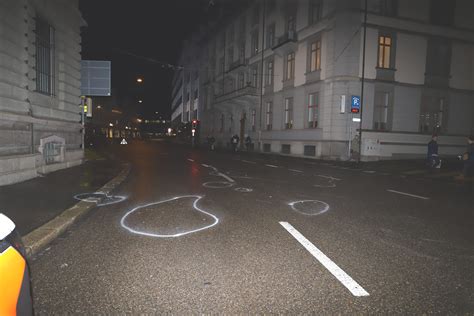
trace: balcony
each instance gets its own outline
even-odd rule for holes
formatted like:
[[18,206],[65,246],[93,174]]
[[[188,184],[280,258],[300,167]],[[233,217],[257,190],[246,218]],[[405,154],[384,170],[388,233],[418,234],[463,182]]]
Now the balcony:
[[257,91],[257,88],[249,85],[245,86],[245,87],[222,94],[216,95],[214,100],[216,104],[243,105],[253,104],[258,101],[259,95]]
[[275,51],[275,53],[281,56],[283,56],[297,49],[297,45],[298,40],[296,31],[290,30],[283,35],[277,38],[275,45],[271,48]]
[[247,65],[247,60],[243,59],[244,58],[239,58],[239,59],[231,63],[230,64],[227,72],[231,72],[232,71],[245,69],[245,68]]

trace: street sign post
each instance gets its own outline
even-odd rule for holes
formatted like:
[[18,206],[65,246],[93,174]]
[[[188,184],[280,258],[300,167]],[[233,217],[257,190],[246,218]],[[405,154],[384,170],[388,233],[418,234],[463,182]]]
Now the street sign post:
[[361,103],[360,96],[353,96],[355,95],[351,96],[351,113],[359,113],[360,111]]

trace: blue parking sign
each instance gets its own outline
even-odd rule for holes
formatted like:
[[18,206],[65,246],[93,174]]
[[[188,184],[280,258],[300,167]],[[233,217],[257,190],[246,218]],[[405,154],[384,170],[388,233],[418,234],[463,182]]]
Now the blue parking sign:
[[361,104],[361,101],[359,96],[353,96],[355,95],[351,96],[351,113],[359,113]]

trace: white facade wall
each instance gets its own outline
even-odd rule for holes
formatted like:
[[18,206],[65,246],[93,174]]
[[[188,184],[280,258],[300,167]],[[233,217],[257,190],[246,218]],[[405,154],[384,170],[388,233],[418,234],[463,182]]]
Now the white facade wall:
[[[260,22],[256,26],[250,21],[255,8],[251,6],[233,14],[228,23],[218,24],[217,30],[224,30],[231,24],[235,28],[234,61],[238,55],[238,33],[240,20],[245,17],[246,68],[227,71],[224,76],[216,70],[216,78],[208,86],[217,92],[203,117],[202,125],[211,124],[210,130],[218,134],[221,114],[225,115],[225,130],[217,136],[224,145],[232,133],[239,133],[239,120],[243,111],[247,114],[246,131],[248,133],[249,115],[254,108],[258,113],[257,128],[251,135],[260,150],[269,149],[273,152],[281,152],[282,145],[291,145],[290,153],[294,155],[304,155],[306,146],[315,146],[316,157],[335,159],[348,159],[349,145],[358,132],[359,124],[352,122],[352,117],[361,117],[349,113],[351,95],[361,96],[362,59],[363,45],[362,29],[363,21],[362,1],[337,0],[323,2],[323,16],[319,22],[309,26],[308,17],[309,1],[292,2],[297,4],[296,19],[297,42],[285,44],[274,49],[264,48],[264,61],[273,58],[274,79],[272,87],[265,87],[262,106],[260,103],[260,86],[256,90],[257,95],[253,98],[235,93],[235,97],[224,100],[219,95],[223,77],[233,77],[235,86],[238,71],[245,71],[245,82],[250,81],[250,67],[261,63],[262,25],[262,10],[260,6]],[[365,81],[362,124],[362,159],[384,159],[420,156],[426,149],[425,139],[430,135],[420,134],[420,117],[423,97],[443,97],[446,103],[443,115],[446,125],[440,138],[442,147],[451,149],[444,151],[451,154],[462,148],[462,136],[473,132],[474,118],[474,33],[473,22],[466,14],[474,11],[473,2],[466,0],[457,1],[453,27],[433,25],[430,21],[430,0],[413,1],[399,0],[396,17],[384,16],[377,12],[380,2],[376,0],[369,0],[369,9],[365,51]],[[434,38],[445,38],[450,44],[450,72],[447,85],[440,88],[429,85],[426,75],[429,49],[429,42]],[[381,92],[389,93],[388,130],[382,132],[374,130],[375,94]],[[378,55],[378,39],[381,34],[390,34],[393,39],[393,69],[377,69]],[[265,32],[268,25],[275,23],[275,39],[285,34],[285,1],[279,0],[276,9],[266,15]],[[308,105],[308,94],[318,92],[320,101],[318,128],[307,128]],[[321,69],[316,73],[308,73],[309,45],[318,37],[321,41]],[[284,124],[284,99],[293,96],[293,128],[286,130]],[[295,52],[295,75],[293,80],[284,81],[286,55],[291,51]],[[268,101],[273,101],[272,130],[267,131],[265,124],[265,108]],[[220,57],[224,55],[225,49],[220,47],[221,31],[210,40],[217,42],[215,56],[218,70]],[[255,55],[250,52],[252,32],[259,32],[259,53]],[[340,106],[341,95],[346,97],[345,112],[341,113]],[[376,149],[366,144],[378,144]],[[205,121],[206,115],[214,119]]]
[[[79,110],[80,98],[80,27],[85,25],[79,12],[77,0],[62,1],[56,0],[20,0],[14,1],[0,0],[0,185],[21,181],[34,177],[40,172],[45,172],[80,164],[83,156],[82,139]],[[36,45],[35,30],[37,17],[40,17],[54,28],[54,92],[50,97],[36,92]],[[56,136],[64,141],[62,153],[54,165],[48,165],[40,151],[40,140]]]

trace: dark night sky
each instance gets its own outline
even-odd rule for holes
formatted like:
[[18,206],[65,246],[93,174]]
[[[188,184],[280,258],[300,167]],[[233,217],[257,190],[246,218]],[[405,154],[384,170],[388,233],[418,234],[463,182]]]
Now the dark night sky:
[[[158,64],[124,54],[126,52],[173,64],[177,63],[181,43],[200,22],[206,18],[209,0],[137,0],[133,1],[101,0],[80,0],[80,10],[88,25],[82,32],[82,59],[112,60],[112,85],[113,93],[117,93],[119,106],[126,107],[136,107],[137,112],[147,118],[156,117],[155,112],[164,117],[168,117],[170,113],[170,103],[172,70],[163,68]],[[143,87],[137,87],[136,79],[138,75],[144,78]],[[138,98],[143,99],[143,103],[138,105]]]

